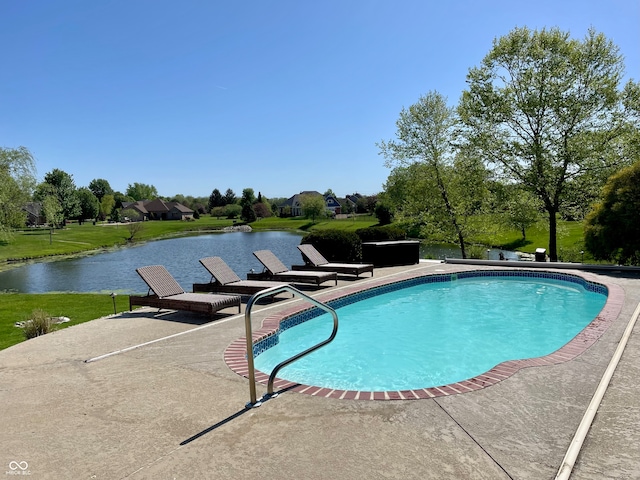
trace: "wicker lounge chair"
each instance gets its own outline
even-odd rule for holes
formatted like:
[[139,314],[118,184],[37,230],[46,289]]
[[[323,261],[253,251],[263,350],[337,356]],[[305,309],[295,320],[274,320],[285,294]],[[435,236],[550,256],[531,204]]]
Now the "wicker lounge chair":
[[252,295],[267,288],[286,285],[282,282],[254,280],[243,280],[219,257],[209,257],[198,260],[211,275],[211,279],[209,283],[199,284],[193,284],[193,292],[216,292],[231,293],[243,295]]
[[259,274],[254,274],[253,279],[265,279],[296,283],[306,283],[319,285],[329,280],[333,280],[337,286],[337,272],[330,272],[303,270],[297,271],[290,270],[269,250],[261,250],[253,252],[254,256],[264,265],[265,271]]
[[369,272],[373,275],[374,264],[338,263],[329,262],[312,244],[302,244],[297,247],[302,254],[305,261],[305,266],[300,266],[296,265],[292,266],[292,270],[305,270],[332,271],[342,274],[348,274],[358,276],[362,273]]
[[240,314],[241,304],[241,297],[236,295],[227,295],[186,293],[164,266],[147,266],[136,269],[136,271],[149,287],[148,295],[144,296],[129,296],[130,311],[134,305],[156,307],[160,309],[180,310],[207,314],[211,315],[225,308],[237,306]]

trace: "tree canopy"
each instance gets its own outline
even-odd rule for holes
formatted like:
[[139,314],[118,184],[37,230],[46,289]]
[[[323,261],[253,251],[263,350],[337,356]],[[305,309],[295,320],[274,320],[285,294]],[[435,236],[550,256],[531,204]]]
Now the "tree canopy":
[[315,219],[323,215],[326,209],[326,206],[324,198],[322,195],[314,194],[305,194],[300,196],[300,202],[303,215],[307,218],[311,218],[314,223]]
[[244,188],[242,194],[240,202],[241,208],[241,219],[249,223],[255,221],[257,217],[254,209],[252,204],[256,201],[254,190],[251,188]]
[[590,30],[582,41],[570,38],[569,34],[556,29],[534,31],[524,28],[516,28],[506,36],[496,39],[491,50],[478,67],[471,68],[467,76],[468,90],[463,92],[458,112],[463,122],[467,144],[503,178],[520,183],[541,200],[548,215],[549,227],[549,254],[553,262],[557,260],[557,214],[567,194],[569,182],[592,181],[604,171],[616,170],[629,161],[616,148],[617,141],[629,132],[630,121],[635,114],[626,101],[638,87],[631,82],[621,91],[620,84],[624,69],[623,60],[617,47],[603,35]]
[[56,197],[61,208],[63,219],[77,218],[81,213],[80,203],[77,195],[77,191],[73,176],[62,170],[56,168],[45,175],[44,180],[37,188],[35,197],[40,200],[44,200],[47,196],[52,195]]
[[230,188],[229,188],[225,191],[224,198],[224,205],[232,204],[236,202],[236,195],[234,191]]
[[482,198],[487,189],[483,185],[487,174],[478,161],[456,150],[454,143],[457,120],[454,109],[447,105],[446,98],[437,92],[429,92],[408,108],[403,109],[397,122],[396,140],[379,142],[380,152],[386,159],[386,166],[397,168],[392,172],[394,189],[386,197],[386,201],[397,202],[405,219],[420,226],[425,234],[446,241],[454,240],[460,246],[463,258],[467,258],[465,240],[469,232],[469,225],[466,221],[467,217],[478,212],[483,203]]
[[223,196],[222,195],[220,191],[216,188],[215,188],[209,197],[208,202],[208,209],[210,212],[213,208],[217,207],[221,207],[225,205]]
[[89,183],[88,188],[95,196],[100,203],[105,195],[113,195],[114,192],[110,185],[108,181],[104,179],[98,178],[99,179],[94,179]]
[[596,259],[605,260],[614,260],[622,264],[629,263],[636,265],[640,265],[640,160],[633,165],[622,170],[610,178],[603,189],[601,202],[597,204],[587,218],[585,226],[585,247]]
[[29,150],[24,147],[13,149],[0,147],[0,238],[4,237],[12,228],[24,227],[26,216],[23,207],[30,199],[36,183],[35,172],[35,163],[32,155]]
[[143,200],[153,200],[159,197],[157,190],[155,186],[141,183],[134,182],[133,184],[129,184],[126,190],[125,195],[132,198],[136,201]]
[[77,190],[77,194],[80,206],[80,210],[79,219],[95,219],[98,217],[100,210],[100,203],[97,198],[89,188],[84,187]]

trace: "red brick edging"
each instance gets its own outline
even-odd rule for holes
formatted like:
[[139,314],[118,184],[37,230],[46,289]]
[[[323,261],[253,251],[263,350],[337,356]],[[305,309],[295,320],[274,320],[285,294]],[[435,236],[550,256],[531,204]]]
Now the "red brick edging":
[[[580,355],[596,342],[618,316],[622,308],[625,296],[624,291],[619,285],[605,282],[601,279],[584,272],[561,272],[580,276],[586,280],[602,284],[608,288],[608,296],[604,307],[594,320],[565,345],[549,355],[521,360],[511,360],[503,362],[482,374],[466,380],[446,385],[419,389],[395,391],[359,391],[334,389],[305,385],[278,378],[274,382],[274,391],[286,389],[297,392],[326,398],[368,400],[410,400],[425,399],[458,394],[482,389],[495,384],[513,375],[521,369],[531,367],[560,364],[573,359]],[[224,353],[224,360],[232,371],[248,379],[249,375],[246,354],[246,337],[241,337],[231,343]],[[261,328],[252,333],[253,343],[274,334],[278,329],[281,321],[309,308],[307,305],[296,306],[267,317],[263,322]],[[365,290],[422,276],[412,273],[389,280],[382,280],[366,284],[366,289],[357,284],[345,290],[331,292],[317,299],[323,302],[327,302]],[[257,382],[266,385],[270,376],[256,369],[255,376]],[[472,270],[466,267],[454,272],[446,272],[451,274]]]

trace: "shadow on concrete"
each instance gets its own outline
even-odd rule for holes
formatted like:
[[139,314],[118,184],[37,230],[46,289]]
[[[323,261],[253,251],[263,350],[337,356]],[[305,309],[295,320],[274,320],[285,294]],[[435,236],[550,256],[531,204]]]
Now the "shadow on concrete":
[[235,419],[239,417],[243,414],[252,409],[247,407],[246,407],[241,410],[237,412],[215,424],[196,434],[180,443],[180,447],[186,445],[211,432]]

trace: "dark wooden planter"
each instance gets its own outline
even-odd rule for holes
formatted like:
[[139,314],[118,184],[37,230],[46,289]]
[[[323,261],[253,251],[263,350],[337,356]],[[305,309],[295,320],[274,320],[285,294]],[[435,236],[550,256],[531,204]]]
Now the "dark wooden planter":
[[392,266],[411,265],[419,263],[419,250],[420,242],[416,240],[403,240],[399,241],[362,242],[363,263],[372,263],[377,267]]

